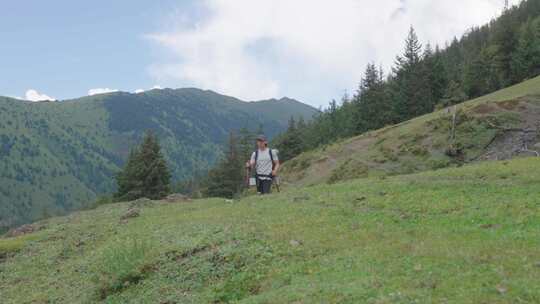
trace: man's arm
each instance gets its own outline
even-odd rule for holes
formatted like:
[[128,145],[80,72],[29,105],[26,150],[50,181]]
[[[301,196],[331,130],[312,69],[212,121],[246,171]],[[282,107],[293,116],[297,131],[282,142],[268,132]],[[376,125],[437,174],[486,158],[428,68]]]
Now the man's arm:
[[252,170],[255,166],[255,152],[253,152],[251,158],[247,163],[246,165],[249,165],[249,168],[250,166]]
[[279,160],[275,160],[274,163],[274,168],[272,172],[273,177],[274,176],[277,176],[278,171],[280,167],[280,163]]

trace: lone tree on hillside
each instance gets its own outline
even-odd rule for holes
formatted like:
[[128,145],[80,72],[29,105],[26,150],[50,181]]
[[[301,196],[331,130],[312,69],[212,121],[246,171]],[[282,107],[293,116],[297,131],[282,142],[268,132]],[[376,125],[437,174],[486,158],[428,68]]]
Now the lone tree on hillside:
[[[243,186],[244,176],[243,172],[245,159],[240,150],[237,136],[232,132],[230,132],[227,149],[224,157],[217,165],[217,166],[208,173],[205,195],[211,197],[221,197],[232,198],[243,190]],[[240,140],[246,142],[246,139]],[[252,136],[248,134],[247,136]]]
[[171,175],[164,158],[157,138],[153,132],[149,131],[145,135],[141,145],[132,149],[128,159],[124,168],[116,177],[118,188],[115,198],[118,200],[133,200],[144,197],[151,199],[162,199],[170,193],[170,181]]

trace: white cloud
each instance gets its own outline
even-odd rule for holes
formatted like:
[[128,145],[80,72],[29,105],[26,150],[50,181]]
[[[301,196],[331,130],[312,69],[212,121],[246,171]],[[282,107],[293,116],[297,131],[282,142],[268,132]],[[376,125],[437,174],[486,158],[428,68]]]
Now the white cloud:
[[114,92],[118,92],[118,90],[117,89],[103,88],[96,88],[88,90],[88,96],[92,96],[94,95],[110,93]]
[[155,85],[151,88],[146,90],[144,89],[138,89],[134,91],[135,94],[139,94],[150,90],[158,89],[162,89],[162,87],[158,85]]
[[35,102],[44,101],[55,101],[56,99],[47,95],[43,94],[40,93],[33,89],[30,89],[26,91],[25,95],[25,99],[29,101]]
[[316,1],[312,0],[203,0],[201,5],[208,11],[198,21],[178,13],[177,20],[192,20],[190,24],[172,22],[169,26],[174,30],[146,35],[149,39],[174,55],[172,60],[158,60],[148,68],[155,80],[171,86],[195,86],[214,90],[250,100],[288,95],[315,104],[322,104],[342,93],[344,89],[355,89],[365,65],[370,62],[382,63],[387,70],[403,47],[403,42],[410,25],[414,26],[422,40],[442,45],[455,36],[459,36],[472,26],[484,24],[501,12],[505,0],[466,0],[444,1],[422,0],[383,0],[377,1],[357,0]]

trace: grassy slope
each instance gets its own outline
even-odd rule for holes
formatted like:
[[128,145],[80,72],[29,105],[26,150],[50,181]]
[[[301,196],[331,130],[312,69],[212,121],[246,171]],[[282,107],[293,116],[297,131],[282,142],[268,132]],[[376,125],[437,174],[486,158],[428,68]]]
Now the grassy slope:
[[528,158],[501,162],[489,162],[463,167],[403,176],[362,179],[339,184],[300,188],[262,198],[252,197],[232,202],[216,199],[174,204],[154,203],[141,209],[141,216],[121,225],[118,218],[127,211],[128,204],[111,205],[43,222],[44,230],[19,238],[0,240],[0,250],[7,257],[0,265],[0,291],[3,303],[84,303],[100,301],[100,289],[106,303],[210,303],[215,302],[266,303],[540,303],[540,265],[540,159]]
[[[445,154],[451,143],[450,139],[453,111],[449,109],[440,110],[397,125],[374,131],[315,150],[303,154],[285,164],[282,171],[284,180],[299,185],[307,185],[344,180],[361,177],[410,173],[458,165],[480,159],[488,152],[487,146],[502,135],[502,128],[535,128],[540,131],[540,76],[512,87],[457,105],[458,112],[455,144],[462,148],[462,154],[452,157]],[[540,136],[536,139],[540,143]]]

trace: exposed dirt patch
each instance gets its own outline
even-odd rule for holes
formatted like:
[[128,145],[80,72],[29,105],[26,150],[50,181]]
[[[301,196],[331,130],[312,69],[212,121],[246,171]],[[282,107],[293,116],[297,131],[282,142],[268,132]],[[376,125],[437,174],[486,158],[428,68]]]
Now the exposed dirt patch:
[[170,251],[165,254],[168,259],[171,260],[179,262],[183,260],[203,253],[210,250],[212,247],[208,245],[204,245],[204,246],[195,247],[190,249],[186,251],[180,251],[176,250]]
[[165,201],[169,203],[175,203],[186,202],[190,202],[191,200],[191,198],[185,195],[177,193],[173,194],[172,194],[166,197]]
[[497,109],[489,104],[481,104],[470,110],[475,114],[489,114],[497,111]]
[[362,161],[356,159],[348,159],[342,163],[335,169],[333,170],[331,175],[328,180],[328,183],[334,183],[339,181],[357,178],[366,177],[369,169],[367,165]]
[[357,153],[363,150],[368,150],[369,146],[373,144],[376,138],[374,137],[369,137],[365,136],[355,140],[351,141],[345,148],[347,152],[356,153]]
[[497,103],[502,108],[515,110],[519,115],[521,119],[521,123],[516,128],[506,129],[501,129],[497,135],[493,140],[486,148],[486,153],[478,159],[483,160],[501,160],[510,159],[515,157],[532,156],[537,156],[540,152],[540,121],[540,106],[534,103],[525,101],[526,98],[523,100],[508,101]]
[[328,160],[328,157],[326,156],[324,156],[320,158],[315,161],[315,163],[320,163],[324,162]]
[[44,229],[44,227],[40,225],[34,224],[26,224],[19,227],[10,229],[5,235],[6,238],[16,237],[28,234]]
[[540,149],[536,146],[539,140],[537,130],[524,130],[516,130],[502,131],[487,148],[485,153],[479,160],[504,160],[522,156],[535,156],[540,153]]
[[140,210],[136,208],[132,208],[130,207],[125,214],[123,214],[120,218],[120,223],[124,224],[127,223],[128,220],[140,216]]
[[507,100],[509,101],[504,101],[498,102],[496,103],[498,107],[502,108],[506,110],[512,111],[517,108],[520,103],[520,100]]

